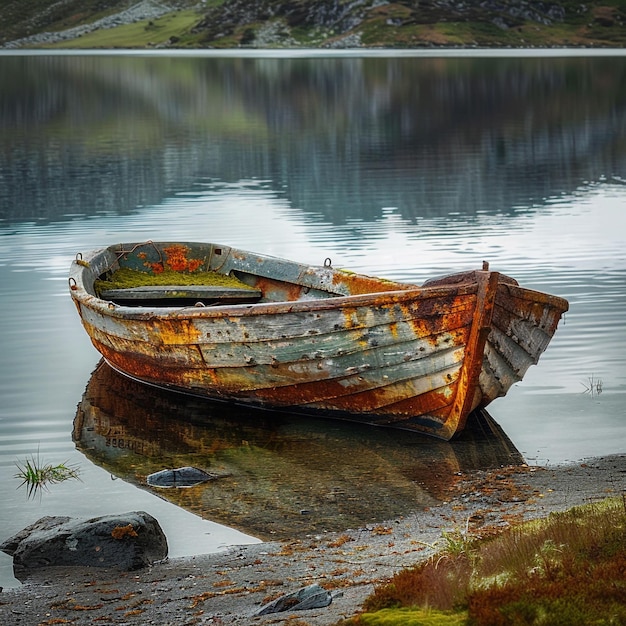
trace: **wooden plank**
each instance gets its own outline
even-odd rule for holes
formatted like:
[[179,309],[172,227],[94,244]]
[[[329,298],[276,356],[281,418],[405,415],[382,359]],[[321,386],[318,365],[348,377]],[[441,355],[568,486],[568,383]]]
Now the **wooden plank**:
[[222,300],[242,299],[253,300],[261,298],[261,290],[233,287],[198,285],[187,285],[183,286],[169,285],[164,286],[158,285],[156,286],[144,286],[129,288],[103,290],[100,298],[107,300],[142,301],[172,299]]

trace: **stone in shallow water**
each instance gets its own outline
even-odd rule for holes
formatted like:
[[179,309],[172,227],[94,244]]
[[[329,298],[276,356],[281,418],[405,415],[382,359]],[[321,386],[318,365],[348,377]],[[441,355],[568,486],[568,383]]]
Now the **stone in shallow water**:
[[18,579],[29,570],[52,566],[78,566],[113,567],[125,570],[135,570],[165,558],[168,552],[167,539],[157,520],[146,512],[139,511],[87,519],[80,519],[65,517],[44,517],[0,544],[0,550],[13,557],[15,573]]
[[193,467],[187,466],[182,468],[164,470],[151,474],[147,478],[147,483],[152,486],[163,487],[187,487],[218,478],[214,475],[208,473],[203,470]]

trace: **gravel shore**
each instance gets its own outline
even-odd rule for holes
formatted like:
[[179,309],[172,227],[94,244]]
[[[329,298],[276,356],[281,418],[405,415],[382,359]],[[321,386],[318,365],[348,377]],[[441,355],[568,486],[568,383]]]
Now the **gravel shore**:
[[[89,624],[95,623],[181,625],[280,624],[328,626],[356,613],[376,584],[383,582],[396,572],[429,556],[441,548],[442,530],[480,533],[481,528],[507,525],[624,493],[626,489],[626,455],[616,455],[558,467],[511,467],[459,475],[446,500],[439,505],[404,517],[357,529],[297,538],[292,541],[265,543],[237,547],[215,554],[165,561],[143,570],[128,572],[95,568],[49,568],[36,571],[21,588],[8,590],[0,594],[0,623],[31,626],[56,623]],[[333,593],[333,603],[323,608],[255,616],[264,603],[314,583]]]

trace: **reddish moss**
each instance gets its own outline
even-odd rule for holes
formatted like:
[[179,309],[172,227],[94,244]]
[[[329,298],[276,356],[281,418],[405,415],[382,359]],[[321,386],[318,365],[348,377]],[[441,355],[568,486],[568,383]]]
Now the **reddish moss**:
[[190,250],[188,247],[181,245],[175,245],[164,248],[167,259],[166,257],[165,265],[171,270],[179,272],[194,272],[199,268],[203,261],[200,259],[189,259],[187,256]]
[[138,534],[135,530],[131,523],[125,526],[117,526],[112,530],[111,534],[114,539],[120,540],[126,537],[138,537]]

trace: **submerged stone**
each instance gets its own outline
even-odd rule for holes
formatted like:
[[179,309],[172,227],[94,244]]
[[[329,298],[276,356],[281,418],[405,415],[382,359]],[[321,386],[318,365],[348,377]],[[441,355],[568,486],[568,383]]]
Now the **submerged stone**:
[[208,473],[198,468],[187,466],[182,468],[164,470],[151,474],[147,478],[147,483],[152,486],[165,488],[180,487],[188,487],[217,478],[217,476]]

